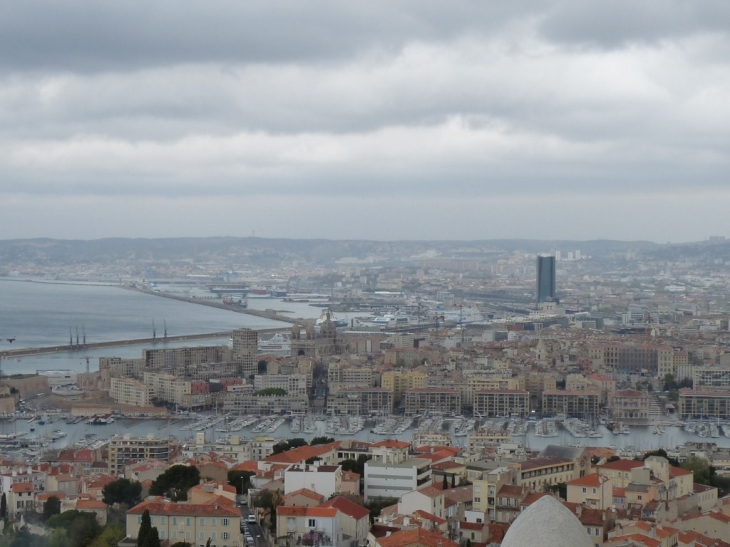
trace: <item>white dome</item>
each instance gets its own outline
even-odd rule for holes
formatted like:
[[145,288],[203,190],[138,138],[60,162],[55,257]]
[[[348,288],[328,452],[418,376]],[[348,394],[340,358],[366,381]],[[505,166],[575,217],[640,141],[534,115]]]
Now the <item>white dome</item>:
[[592,542],[579,519],[559,501],[551,496],[544,496],[527,508],[510,526],[501,544],[502,547],[594,547]]

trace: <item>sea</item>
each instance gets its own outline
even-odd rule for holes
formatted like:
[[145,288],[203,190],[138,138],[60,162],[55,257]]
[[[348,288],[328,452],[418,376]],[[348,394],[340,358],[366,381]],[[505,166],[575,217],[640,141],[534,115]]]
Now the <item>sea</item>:
[[[213,333],[245,327],[254,329],[288,327],[286,323],[128,290],[118,286],[92,283],[62,283],[42,279],[22,280],[15,278],[0,278],[0,349],[48,347],[69,344],[69,330],[75,339],[76,328],[85,333],[87,343],[147,338],[152,337],[153,323],[159,337],[166,326],[169,335]],[[61,428],[68,435],[52,443],[53,447],[63,447],[93,436],[100,438],[123,434],[138,436],[151,434],[160,437],[174,436],[184,441],[192,441],[194,433],[182,429],[187,422],[171,420],[119,420],[110,425],[68,424],[62,421],[40,425],[20,419],[13,421],[0,421],[0,434],[25,433],[29,435],[42,435]],[[652,434],[652,427],[632,427],[629,435],[615,435],[601,426],[602,438],[574,438],[564,430],[555,438],[536,437],[531,427],[526,436],[514,439],[526,444],[535,451],[551,444],[601,446],[641,450],[674,447],[689,441],[706,441],[730,448],[730,438],[702,438],[677,427],[667,427],[664,434]],[[125,346],[38,355],[2,360],[2,374],[33,373],[39,370],[63,370],[86,371],[88,358],[90,370],[98,370],[98,358],[104,356],[141,357],[143,349],[151,345]],[[281,299],[248,299],[249,306],[254,309],[275,309],[289,317],[316,318],[322,314],[322,308],[303,303],[285,302]],[[378,435],[372,432],[373,424],[368,424],[365,429],[354,435],[341,437],[365,441],[375,441],[390,437],[410,441],[415,431],[411,429],[400,435]],[[324,421],[319,421],[317,433],[292,433],[288,421],[271,435],[282,438],[300,437],[308,439],[326,434]],[[228,339],[219,337],[196,341],[157,343],[154,347],[227,344]],[[213,441],[225,435],[210,429],[205,432],[208,441]],[[257,437],[251,426],[236,434],[244,437]],[[455,437],[454,444],[464,444],[466,437]],[[16,338],[11,345],[7,338]]]

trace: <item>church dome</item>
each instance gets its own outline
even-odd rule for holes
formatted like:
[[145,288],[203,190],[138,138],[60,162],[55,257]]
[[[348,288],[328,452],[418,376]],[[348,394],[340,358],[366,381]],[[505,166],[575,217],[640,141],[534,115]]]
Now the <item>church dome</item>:
[[544,496],[527,508],[510,526],[501,543],[501,547],[593,547],[593,543],[578,518],[560,502],[551,496]]

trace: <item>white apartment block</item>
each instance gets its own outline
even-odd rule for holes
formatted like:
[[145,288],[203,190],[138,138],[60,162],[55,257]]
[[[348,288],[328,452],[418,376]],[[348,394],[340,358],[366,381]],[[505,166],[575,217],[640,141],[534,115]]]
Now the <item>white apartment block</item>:
[[431,473],[430,460],[423,458],[411,458],[401,463],[372,461],[366,462],[364,472],[364,497],[366,502],[376,498],[392,497],[399,498],[404,494],[415,490],[431,482]]

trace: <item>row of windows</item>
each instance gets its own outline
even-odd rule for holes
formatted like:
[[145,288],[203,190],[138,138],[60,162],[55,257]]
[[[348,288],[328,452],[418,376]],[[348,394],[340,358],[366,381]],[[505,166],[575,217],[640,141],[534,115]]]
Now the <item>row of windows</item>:
[[[156,519],[159,519],[159,524],[166,525],[168,517],[163,515],[158,517],[154,516],[150,517],[151,525],[155,523]],[[219,523],[223,526],[228,526],[230,522],[228,518],[221,518]],[[185,526],[192,526],[192,517],[184,517]],[[206,517],[198,517],[198,525],[203,526],[206,524]],[[210,525],[215,527],[218,523],[217,517],[210,517]],[[178,525],[178,517],[170,517],[172,525]],[[142,516],[138,516],[137,521],[140,525],[142,521]],[[181,525],[183,519],[181,517]]]
[[[162,529],[164,530],[159,530],[159,536],[162,540],[166,539],[166,530]],[[226,540],[230,538],[229,532],[221,532],[221,539]],[[178,531],[172,531],[170,535],[170,539],[178,539]],[[186,531],[184,535],[184,539],[188,540],[192,539],[192,535],[190,531]],[[203,541],[207,539],[203,531],[198,533],[198,539]],[[210,538],[214,542],[217,538],[217,532],[211,532]],[[182,539],[182,536],[179,538]]]

